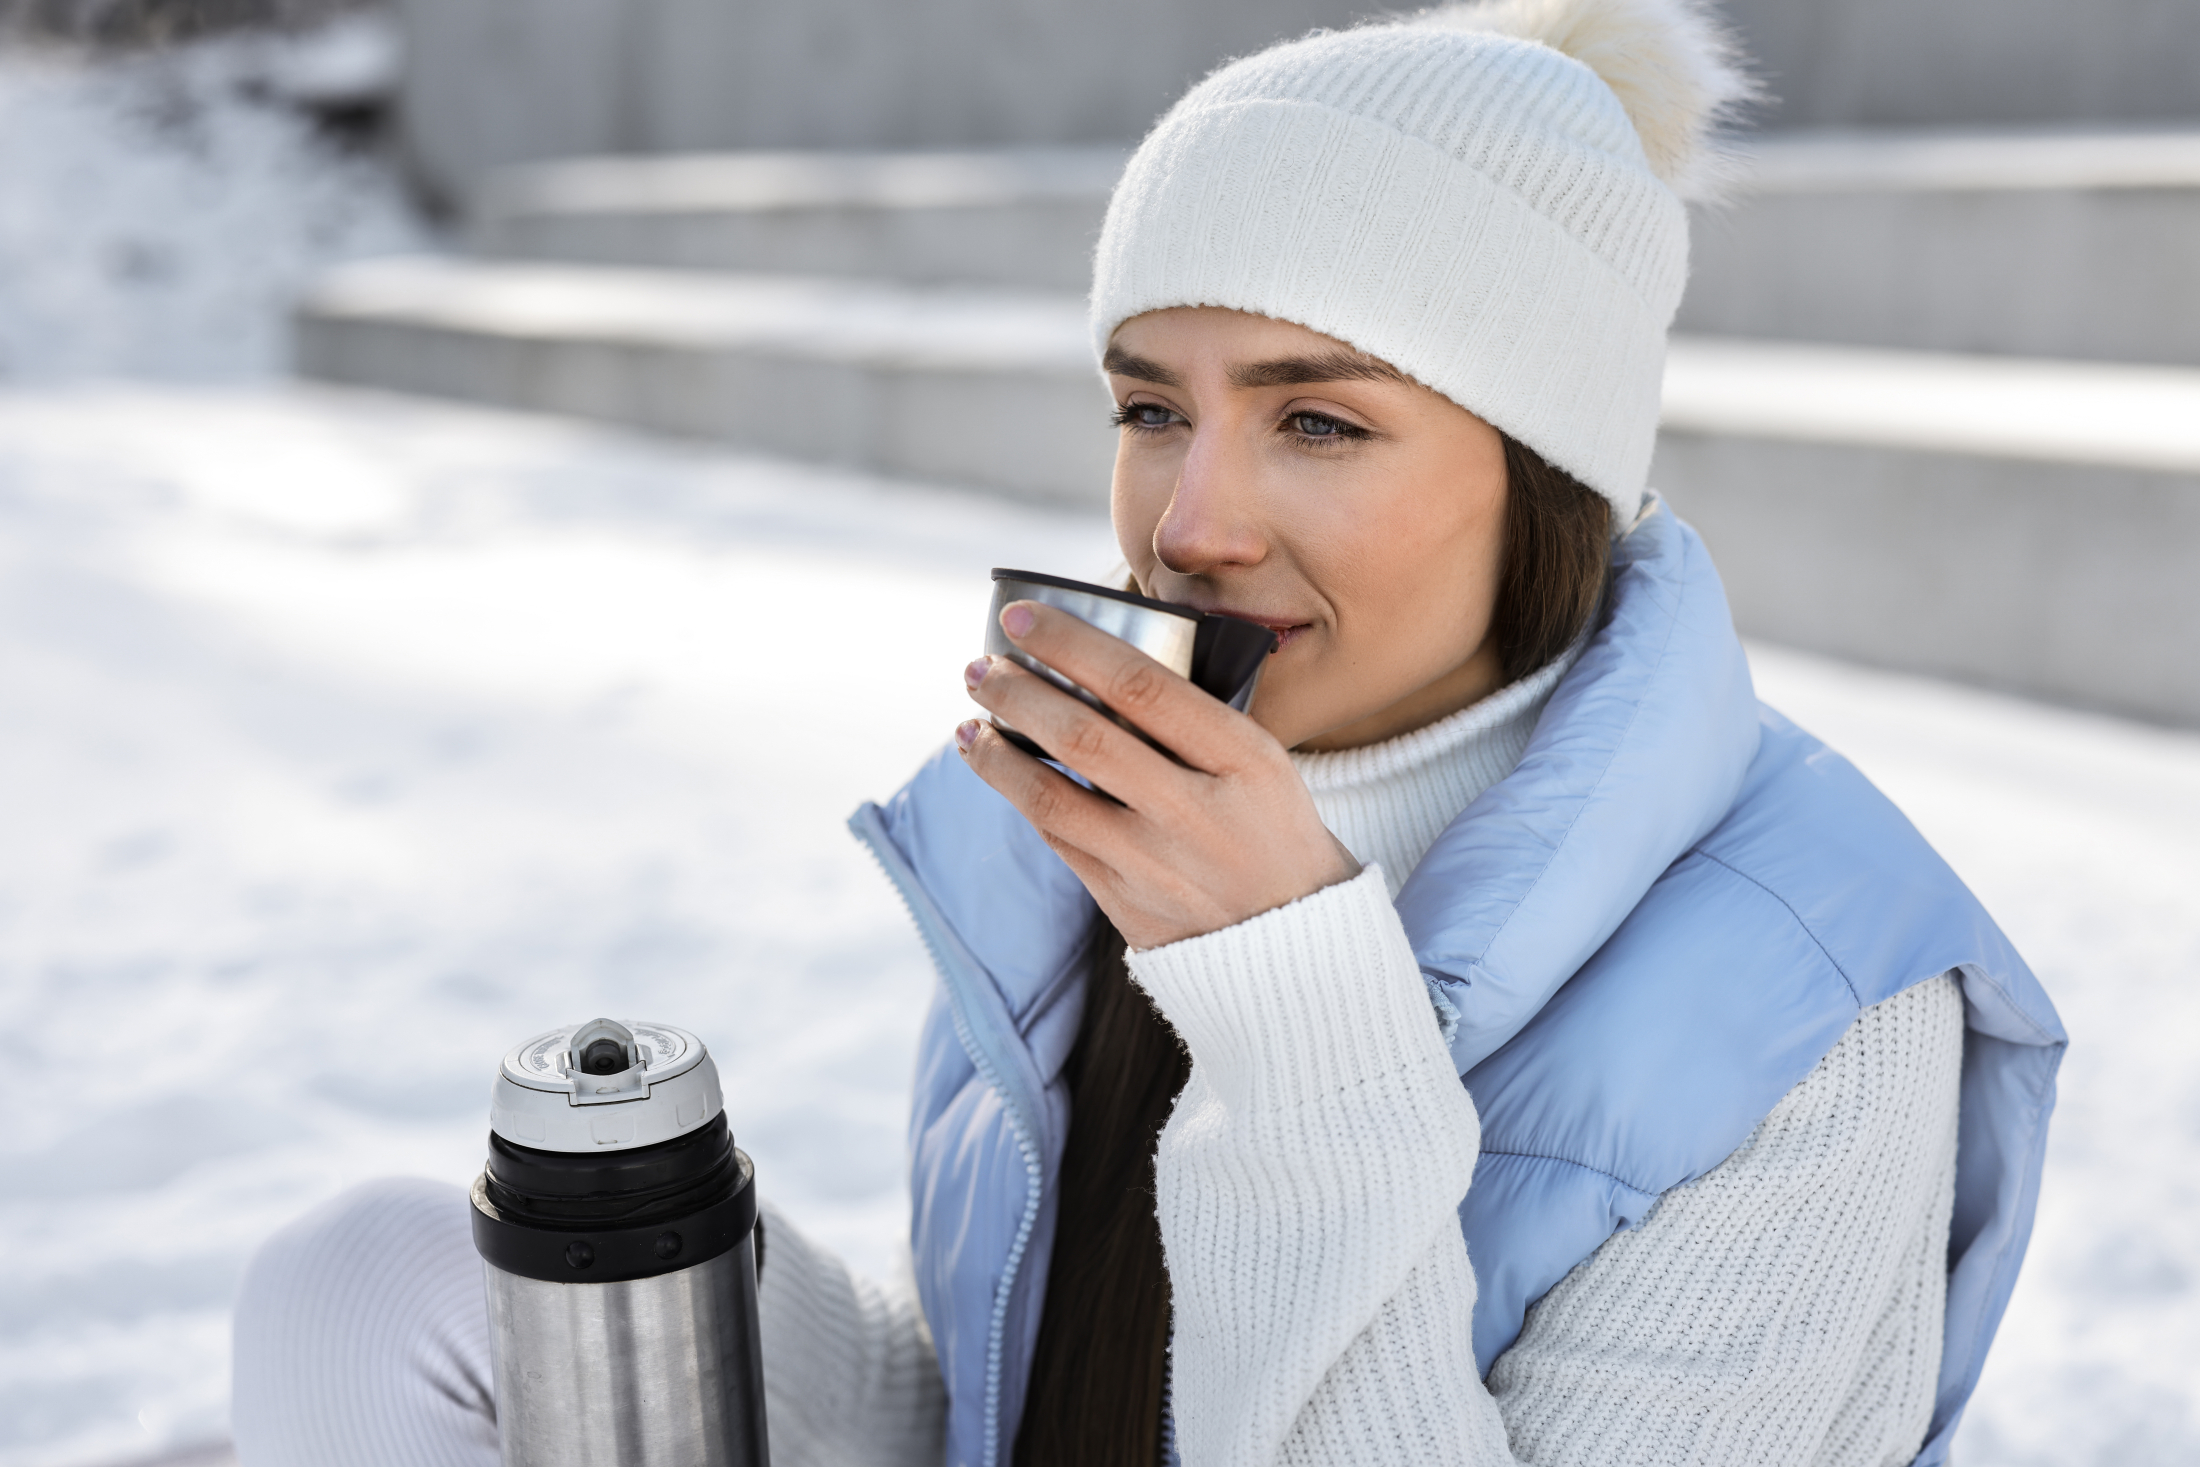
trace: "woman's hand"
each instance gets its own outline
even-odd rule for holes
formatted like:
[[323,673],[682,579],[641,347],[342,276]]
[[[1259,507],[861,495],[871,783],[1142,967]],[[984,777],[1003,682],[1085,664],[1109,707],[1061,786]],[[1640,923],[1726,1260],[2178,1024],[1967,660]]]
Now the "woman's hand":
[[972,698],[1122,802],[1114,804],[1011,745],[990,723],[975,719],[958,728],[955,741],[973,770],[1014,804],[1075,872],[1133,949],[1150,948],[1222,929],[1354,876],[1360,866],[1325,827],[1286,752],[1267,731],[1127,644],[1057,609],[1024,600],[1003,609],[1002,628],[1019,648],[1083,686],[1179,756],[1179,765],[1109,719],[1005,658],[983,657],[965,669]]

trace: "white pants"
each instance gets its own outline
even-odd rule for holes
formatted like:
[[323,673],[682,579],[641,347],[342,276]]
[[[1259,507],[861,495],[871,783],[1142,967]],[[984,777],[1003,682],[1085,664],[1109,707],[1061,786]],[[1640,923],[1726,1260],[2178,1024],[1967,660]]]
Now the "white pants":
[[240,1460],[255,1467],[496,1467],[499,1457],[483,1266],[471,1240],[467,1198],[459,1188],[425,1180],[393,1179],[367,1184],[337,1197],[283,1229],[265,1244],[245,1274],[235,1314],[232,1418]]
[[[232,1416],[243,1467],[498,1467],[499,1453],[484,1281],[463,1191],[443,1183],[399,1179],[369,1183],[330,1201],[273,1236],[248,1268],[236,1309]],[[765,1202],[767,1262],[760,1298],[766,1396],[774,1467],[939,1467],[946,1402],[929,1333],[907,1279],[885,1288],[858,1277]]]

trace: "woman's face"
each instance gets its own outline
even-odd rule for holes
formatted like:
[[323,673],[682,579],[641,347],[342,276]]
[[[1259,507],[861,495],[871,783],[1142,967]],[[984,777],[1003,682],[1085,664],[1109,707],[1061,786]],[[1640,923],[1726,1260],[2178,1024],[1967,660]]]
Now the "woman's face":
[[1105,362],[1122,423],[1111,506],[1119,544],[1143,593],[1269,625],[1283,638],[1263,675],[1251,716],[1287,747],[1321,750],[1360,746],[1418,728],[1474,702],[1498,686],[1500,656],[1489,635],[1502,554],[1507,478],[1500,434],[1470,412],[1334,339],[1293,324],[1218,308],[1189,306],[1139,315],[1116,329]]

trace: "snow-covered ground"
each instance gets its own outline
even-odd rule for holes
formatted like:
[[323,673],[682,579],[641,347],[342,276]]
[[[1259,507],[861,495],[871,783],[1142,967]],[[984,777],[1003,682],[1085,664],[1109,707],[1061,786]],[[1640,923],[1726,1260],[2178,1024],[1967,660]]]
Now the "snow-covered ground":
[[736,1129],[772,1192],[865,1265],[884,1266],[901,1223],[900,1120],[929,970],[892,894],[841,825],[859,799],[889,794],[964,713],[957,671],[975,644],[994,560],[1104,573],[1114,552],[1105,524],[627,442],[547,423],[360,398],[108,388],[0,399],[0,1046],[29,1077],[0,1140],[13,1285],[0,1292],[0,1462],[89,1460],[223,1430],[227,1300],[253,1239],[347,1181],[396,1170],[463,1180],[479,1167],[488,1081],[500,1052],[533,1030],[596,1013],[667,1018],[699,1031],[718,1053]]
[[[479,1166],[488,1080],[502,1048],[541,1026],[600,1013],[659,1016],[697,1029],[720,1054],[734,1125],[773,1195],[866,1268],[884,1267],[905,1222],[900,1127],[928,967],[890,892],[840,825],[859,799],[887,794],[963,715],[957,669],[977,643],[990,563],[1102,574],[1114,555],[1100,520],[666,445],[543,420],[324,390],[102,386],[0,394],[0,1049],[12,1077],[0,1142],[0,1233],[11,1249],[0,1305],[0,1464],[110,1462],[222,1434],[228,1298],[255,1239],[352,1180],[399,1170],[463,1181]],[[1860,761],[1950,855],[2037,964],[2075,1034],[2036,1247],[1959,1452],[1966,1467],[2167,1467],[2200,1461],[2200,980],[2200,739],[1756,648],[1763,692]]]
[[393,167],[379,151],[350,147],[320,129],[303,102],[353,99],[386,84],[396,39],[371,12],[300,35],[235,34],[174,49],[100,58],[0,39],[0,381],[47,381],[97,372],[197,379],[263,376],[283,366],[285,310],[306,280],[332,261],[422,247],[428,234]]

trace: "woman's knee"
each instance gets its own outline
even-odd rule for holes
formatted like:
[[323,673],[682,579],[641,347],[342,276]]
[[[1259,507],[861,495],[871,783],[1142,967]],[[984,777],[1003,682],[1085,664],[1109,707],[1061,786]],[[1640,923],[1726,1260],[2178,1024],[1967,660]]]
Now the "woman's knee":
[[495,1435],[486,1305],[463,1192],[444,1183],[390,1178],[356,1187],[306,1214],[267,1240],[246,1271],[235,1315],[233,1418],[241,1456],[256,1467],[306,1461],[456,1464],[495,1459]]
[[239,1329],[330,1334],[323,1326],[367,1318],[438,1296],[454,1275],[471,1274],[478,1295],[478,1262],[471,1246],[464,1194],[448,1184],[413,1178],[387,1178],[365,1183],[336,1196],[285,1226],[263,1244],[247,1268],[237,1307]]

